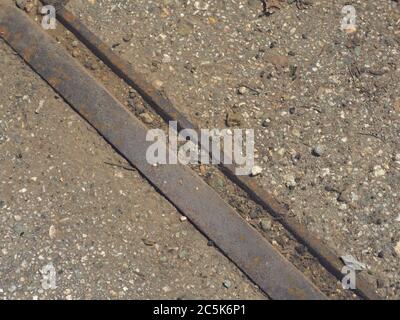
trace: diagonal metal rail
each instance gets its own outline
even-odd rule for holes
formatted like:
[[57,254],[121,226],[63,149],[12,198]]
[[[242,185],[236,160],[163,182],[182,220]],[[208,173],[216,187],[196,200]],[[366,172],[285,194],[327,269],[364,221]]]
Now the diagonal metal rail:
[[[107,44],[103,42],[94,34],[76,17],[65,8],[58,6],[57,19],[81,41],[100,59],[112,70],[128,84],[136,90],[153,109],[167,121],[177,121],[179,129],[184,129],[189,128],[198,131],[198,127],[185,117],[168,99],[163,96],[149,83],[145,80],[145,76],[135,71],[131,64],[114,53]],[[268,192],[261,187],[252,179],[246,176],[237,176],[235,173],[235,166],[222,164],[218,167],[228,178],[244,190],[252,199],[266,210],[282,224],[301,243],[305,245],[308,249],[320,262],[325,268],[339,280],[343,279],[342,269],[344,265],[336,253],[319,239],[312,235],[307,229],[288,214],[288,210],[282,205]],[[361,275],[357,275],[357,287],[354,291],[363,298],[373,300],[381,299],[371,286]],[[53,4],[61,0],[40,0],[46,4]]]
[[147,128],[115,98],[73,58],[64,50],[32,20],[20,10],[0,0],[0,35],[25,61],[117,150],[134,166],[203,233],[209,238],[272,299],[326,299],[325,295],[318,290],[308,279],[278,252],[254,229],[244,220],[201,179],[190,168],[180,165],[166,165],[152,166],[146,160],[146,152],[151,143],[146,141]]

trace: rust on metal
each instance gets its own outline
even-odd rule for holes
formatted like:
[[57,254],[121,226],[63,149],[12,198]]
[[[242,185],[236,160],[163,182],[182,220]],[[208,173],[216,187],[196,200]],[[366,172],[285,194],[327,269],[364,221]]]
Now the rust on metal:
[[[85,69],[24,13],[17,8],[0,2],[0,28],[8,31],[2,37],[26,62],[36,72],[46,81],[116,149],[134,166],[203,233],[229,258],[272,299],[326,299],[327,297],[241,217],[210,187],[189,168],[181,165],[163,165],[153,166],[146,161],[146,152],[151,143],[146,140],[147,128],[98,82]],[[34,48],[34,53],[26,55],[27,48]],[[14,37],[19,31],[21,36],[18,40]]]
[[[164,97],[149,83],[145,79],[143,75],[135,71],[131,64],[117,55],[103,42],[84,25],[81,21],[65,8],[63,8],[58,11],[57,19],[79,39],[100,59],[108,66],[129,85],[139,92],[143,98],[158,114],[168,121],[177,121],[179,129],[185,129],[190,128],[198,131],[198,127],[189,120],[180,112],[176,109],[168,99]],[[342,269],[344,265],[337,254],[319,239],[314,236],[302,225],[288,215],[288,210],[281,204],[268,192],[262,188],[252,179],[246,176],[237,176],[235,173],[235,165],[220,164],[219,169],[232,181],[244,190],[252,199],[266,210],[274,217],[300,242],[306,246],[309,250],[320,262],[325,268],[339,280],[343,279]],[[380,298],[375,291],[360,274],[357,278],[357,288],[353,291],[363,298],[368,299],[375,300]],[[50,0],[43,0],[42,2],[46,3]]]

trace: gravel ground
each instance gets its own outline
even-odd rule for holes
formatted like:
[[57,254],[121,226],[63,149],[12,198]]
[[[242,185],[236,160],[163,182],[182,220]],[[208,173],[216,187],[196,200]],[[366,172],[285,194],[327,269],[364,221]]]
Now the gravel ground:
[[[269,1],[268,13],[263,12],[262,0],[231,0],[207,1],[171,0],[155,1],[75,0],[68,6],[96,33],[126,59],[130,61],[158,87],[186,114],[203,128],[221,128],[227,126],[227,116],[237,118],[239,127],[254,128],[256,137],[257,164],[263,168],[262,174],[255,179],[278,198],[289,206],[294,216],[341,254],[351,254],[367,265],[366,275],[384,297],[400,299],[400,275],[397,268],[400,255],[400,212],[398,208],[400,173],[399,135],[400,131],[400,72],[398,59],[400,47],[400,10],[398,2],[390,0],[374,1],[321,0],[301,1]],[[357,16],[357,32],[349,34],[340,29],[343,5],[355,5]]]
[[[207,245],[208,241],[176,211],[174,207],[155,191],[139,173],[131,168],[114,150],[28,67],[17,57],[7,45],[0,41],[0,265],[0,299],[179,299],[198,298],[221,299],[262,299],[266,298],[238,269],[213,247]],[[44,281],[48,275],[55,275],[55,283]]]

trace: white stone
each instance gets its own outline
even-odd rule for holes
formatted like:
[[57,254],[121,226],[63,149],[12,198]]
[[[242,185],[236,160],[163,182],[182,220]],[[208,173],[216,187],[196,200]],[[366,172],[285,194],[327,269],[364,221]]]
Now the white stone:
[[251,171],[251,175],[254,176],[256,176],[262,173],[262,168],[259,166],[254,166]]
[[49,237],[52,239],[54,239],[56,235],[56,229],[54,225],[51,225],[49,229]]
[[395,251],[398,256],[400,256],[400,241],[398,242],[397,242],[396,246],[394,248]]
[[386,173],[386,171],[379,165],[375,166],[374,165],[374,170],[373,172],[375,177],[380,177],[385,175]]

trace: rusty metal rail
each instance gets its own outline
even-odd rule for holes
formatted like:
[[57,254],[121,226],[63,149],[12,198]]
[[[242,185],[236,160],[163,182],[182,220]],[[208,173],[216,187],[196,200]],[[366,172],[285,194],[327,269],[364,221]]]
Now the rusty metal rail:
[[[154,110],[167,121],[177,121],[180,129],[190,128],[198,131],[198,127],[185,117],[180,111],[176,109],[168,99],[164,97],[150,84],[145,79],[143,75],[135,71],[131,64],[117,55],[99,38],[94,34],[76,17],[71,12],[64,8],[60,8],[57,14],[57,19],[81,41],[100,59],[112,70],[128,84],[133,87]],[[235,166],[222,164],[218,167],[228,178],[243,189],[252,199],[266,210],[274,217],[301,243],[306,246],[311,253],[316,257],[325,268],[339,280],[343,278],[342,270],[343,263],[335,252],[320,240],[308,232],[307,229],[288,214],[288,210],[282,205],[268,192],[262,188],[252,179],[246,176],[237,176],[235,173]],[[357,287],[354,291],[360,296],[365,299],[376,300],[380,298],[375,291],[365,279],[360,275],[357,276]],[[48,3],[55,2],[53,0],[44,0],[41,2]]]
[[326,299],[325,295],[277,251],[253,228],[244,220],[211,188],[195,173],[187,167],[180,165],[165,165],[153,166],[146,161],[146,151],[151,143],[146,141],[147,128],[98,82],[85,69],[24,13],[15,7],[0,1],[0,36],[56,91],[138,170],[202,232],[209,238],[272,299]]

